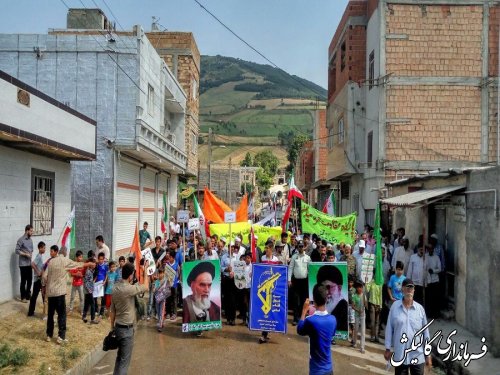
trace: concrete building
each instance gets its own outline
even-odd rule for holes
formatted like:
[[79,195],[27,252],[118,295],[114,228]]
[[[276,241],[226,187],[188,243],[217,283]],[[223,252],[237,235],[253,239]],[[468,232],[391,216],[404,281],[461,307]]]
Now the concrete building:
[[[200,54],[196,42],[192,33],[188,32],[156,31],[145,33],[159,54],[164,60],[171,71],[183,89],[187,96],[186,100],[185,123],[185,152],[187,157],[186,176],[197,176],[198,158],[199,113],[199,92],[200,70]],[[158,28],[153,23],[153,30]]]
[[340,213],[359,212],[358,230],[366,223],[373,225],[375,207],[381,190],[387,182],[438,169],[461,168],[485,165],[497,159],[497,104],[498,6],[488,1],[474,0],[449,1],[405,0],[350,1],[329,47],[329,94],[327,121],[330,137],[328,143],[329,148],[328,179],[340,183]]
[[430,234],[436,233],[445,251],[445,283],[443,305],[447,317],[452,317],[461,325],[480,337],[486,337],[489,351],[495,356],[500,356],[500,326],[498,322],[498,305],[500,301],[499,284],[495,275],[499,256],[495,245],[500,232],[497,197],[500,180],[500,167],[474,167],[469,169],[455,169],[398,180],[387,184],[388,192],[391,197],[382,200],[383,204],[392,207],[392,231],[400,227],[406,227],[406,234],[412,243],[416,243],[419,235],[423,233],[427,239]]
[[[83,114],[57,101],[31,86],[0,70],[0,149],[0,221],[1,233],[0,250],[5,255],[0,267],[0,303],[9,300],[19,294],[19,278],[18,257],[14,252],[17,240],[23,235],[25,226],[30,223],[34,227],[33,240],[35,255],[38,242],[43,241],[47,244],[47,248],[58,241],[72,208],[71,199],[71,161],[79,161],[82,165],[96,159],[96,122]],[[50,257],[47,250],[46,258]]]
[[159,233],[162,214],[162,194],[167,193],[170,211],[177,209],[177,189],[179,177],[186,172],[185,126],[186,94],[174,75],[149,41],[141,27],[135,26],[131,32],[116,32],[94,29],[75,29],[51,30],[49,34],[31,35],[0,35],[0,68],[50,96],[97,120],[97,160],[92,163],[73,162],[72,167],[72,199],[76,207],[77,225],[77,247],[85,249],[93,248],[96,235],[102,234],[113,255],[121,251],[127,253],[132,242],[136,222],[148,221],[152,235]]

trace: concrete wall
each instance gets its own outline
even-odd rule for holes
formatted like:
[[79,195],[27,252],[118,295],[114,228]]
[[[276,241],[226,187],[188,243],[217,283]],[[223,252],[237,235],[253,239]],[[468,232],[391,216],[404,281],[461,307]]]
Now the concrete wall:
[[54,205],[54,225],[51,235],[33,236],[33,243],[37,254],[36,247],[39,241],[43,241],[47,244],[46,260],[49,256],[48,248],[58,240],[64,225],[71,210],[71,189],[70,164],[9,148],[0,146],[0,204],[0,251],[3,255],[3,261],[0,265],[0,303],[11,299],[19,294],[19,277],[18,257],[15,253],[16,240],[23,235],[25,226],[30,223],[31,181],[31,169],[34,168],[55,173]]
[[[500,356],[500,322],[498,308],[500,304],[500,282],[498,276],[498,266],[500,262],[500,251],[498,245],[498,238],[500,231],[500,221],[493,207],[494,193],[487,193],[471,194],[467,195],[466,239],[467,245],[467,279],[466,283],[467,303],[465,307],[466,319],[466,327],[478,336],[486,336],[489,349],[496,356]],[[497,193],[500,185],[500,168],[496,167],[485,171],[478,171],[470,173],[467,180],[467,191],[490,189],[496,189]]]

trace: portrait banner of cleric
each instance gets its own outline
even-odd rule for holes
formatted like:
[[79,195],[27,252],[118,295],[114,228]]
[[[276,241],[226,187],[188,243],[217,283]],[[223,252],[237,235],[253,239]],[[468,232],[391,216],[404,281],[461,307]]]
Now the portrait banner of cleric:
[[[336,337],[342,339],[347,339],[348,335],[348,315],[347,264],[344,262],[328,263],[317,263],[313,262],[308,264],[309,294],[310,301],[314,301],[312,291],[315,284],[325,286],[327,293],[327,298],[325,306],[328,313],[335,316],[337,323]],[[312,305],[310,308],[310,314],[313,314],[315,309]]]
[[220,273],[220,264],[218,260],[206,260],[202,261],[194,261],[185,263],[182,270],[183,288],[183,320],[183,324],[182,328],[183,332],[218,329],[222,328],[221,323],[221,296]]

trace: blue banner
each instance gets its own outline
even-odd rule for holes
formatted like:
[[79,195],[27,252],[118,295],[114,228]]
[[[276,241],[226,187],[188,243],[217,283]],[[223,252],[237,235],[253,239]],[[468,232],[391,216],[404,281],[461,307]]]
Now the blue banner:
[[253,264],[250,304],[250,317],[249,326],[250,330],[287,333],[287,300],[288,292],[287,273],[288,267],[283,265]]

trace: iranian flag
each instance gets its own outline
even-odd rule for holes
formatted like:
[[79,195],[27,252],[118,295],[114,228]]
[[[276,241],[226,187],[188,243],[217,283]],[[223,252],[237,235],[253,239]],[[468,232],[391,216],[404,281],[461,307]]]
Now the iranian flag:
[[324,208],[323,206],[322,212],[328,214],[332,216],[335,216],[335,200],[334,191],[332,190],[328,198],[325,203]]
[[198,219],[199,219],[200,223],[200,231],[203,239],[205,240],[207,237],[207,233],[209,233],[208,226],[208,224],[206,220],[203,212],[200,207],[196,197],[193,193],[194,208],[195,214]]
[[166,192],[163,192],[163,203],[162,214],[163,214],[161,222],[161,231],[162,233],[166,233],[167,231],[168,220],[167,205],[167,201]]
[[304,200],[304,197],[300,190],[297,188],[294,182],[294,177],[292,174],[289,185],[288,200],[291,201],[293,197],[296,197],[300,199]]
[[68,251],[67,253],[69,257],[69,251],[71,248],[75,248],[75,227],[76,229],[75,222],[75,208],[74,206],[68,218],[64,228],[62,236],[61,245],[66,247]]

